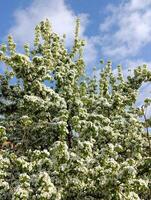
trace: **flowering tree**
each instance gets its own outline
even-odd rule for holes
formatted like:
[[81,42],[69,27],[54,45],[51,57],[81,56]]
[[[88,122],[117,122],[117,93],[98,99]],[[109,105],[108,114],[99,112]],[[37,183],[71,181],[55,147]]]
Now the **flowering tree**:
[[[142,199],[147,200],[151,199],[151,148],[149,128],[151,125],[151,119],[146,118],[145,111],[151,102],[151,99],[146,99],[142,107],[138,108],[135,103],[139,89],[144,82],[151,82],[151,73],[145,65],[134,70],[133,76],[123,77],[121,68],[119,65],[117,77],[113,75],[111,62],[107,62],[100,74],[99,81],[95,77],[87,77],[84,70],[85,66],[82,54],[82,50],[85,42],[79,38],[79,20],[77,20],[74,43],[70,53],[65,46],[65,37],[61,38],[55,33],[52,30],[48,20],[45,20],[35,27],[35,34],[34,47],[30,48],[28,44],[24,45],[25,53],[18,53],[12,37],[8,36],[8,44],[1,45],[0,60],[6,67],[5,73],[0,75],[0,112],[1,116],[0,121],[0,199],[7,200],[69,200],[73,199],[78,200],[137,200]],[[140,117],[144,118],[143,122]]]

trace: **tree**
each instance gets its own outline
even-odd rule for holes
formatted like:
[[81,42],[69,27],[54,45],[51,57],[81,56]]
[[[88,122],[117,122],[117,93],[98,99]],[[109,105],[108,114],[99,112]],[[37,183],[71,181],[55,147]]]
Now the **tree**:
[[[25,53],[18,53],[12,37],[8,36],[8,44],[1,45],[0,57],[0,61],[3,62],[7,69],[4,74],[0,74],[0,112],[2,116],[0,120],[0,199],[8,200],[11,199],[17,200],[21,199],[54,200],[86,199],[127,200],[141,199],[148,200],[151,198],[151,152],[149,128],[151,125],[150,121],[145,114],[145,110],[150,103],[150,99],[146,100],[142,108],[139,108],[135,105],[139,89],[144,82],[151,82],[151,73],[145,65],[134,70],[134,74],[124,79],[122,72],[121,66],[118,66],[118,73],[117,77],[113,75],[112,64],[109,60],[105,65],[100,74],[99,80],[95,77],[87,77],[82,52],[84,41],[79,38],[79,20],[77,20],[74,43],[70,51],[65,48],[65,37],[61,38],[53,32],[48,20],[45,20],[35,27],[35,34],[34,47],[30,47],[27,43],[24,46]],[[140,117],[144,117],[143,122]]]

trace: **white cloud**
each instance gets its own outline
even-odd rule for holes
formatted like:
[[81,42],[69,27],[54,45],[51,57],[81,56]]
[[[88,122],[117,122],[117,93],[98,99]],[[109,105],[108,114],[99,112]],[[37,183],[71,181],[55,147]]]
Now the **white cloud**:
[[139,10],[137,9],[143,10],[141,9],[146,9],[147,6],[150,6],[151,2],[150,0],[132,0],[130,3],[130,9],[133,10],[137,10],[135,9]]
[[100,37],[96,36],[88,37],[84,36],[83,38],[84,38],[86,42],[86,46],[84,50],[84,58],[85,62],[89,64],[93,68],[96,63],[98,52],[97,48],[95,47],[99,44],[97,43],[100,43]]
[[[32,42],[33,38],[33,33],[35,25],[39,23],[40,21],[45,19],[48,18],[52,24],[54,31],[62,35],[66,33],[68,37],[68,41],[69,43],[72,37],[73,37],[73,33],[75,22],[76,17],[73,11],[67,7],[63,0],[59,0],[55,1],[51,0],[37,0],[39,1],[34,0],[32,4],[27,8],[21,10],[17,10],[15,13],[15,18],[16,24],[11,27],[9,31],[14,37],[16,41],[22,43],[26,41]],[[87,21],[86,16],[82,16],[85,20],[82,21]]]
[[[62,36],[65,32],[66,36],[66,43],[69,48],[72,44],[74,35],[75,25],[75,21],[77,17],[75,13],[74,12],[65,1],[65,0],[33,0],[32,4],[28,7],[24,9],[18,10],[16,11],[14,15],[15,19],[15,24],[10,28],[9,33],[11,33],[14,37],[15,41],[20,44],[27,42],[31,43],[33,40],[34,27],[37,24],[42,20],[48,18],[52,24],[52,27],[54,31]],[[85,52],[86,62],[89,64],[95,60],[96,58],[97,52],[95,48],[95,39],[86,37],[85,32],[88,22],[88,15],[84,13],[81,13],[78,17],[80,17],[81,23],[81,27],[80,34],[82,38],[85,38],[88,43],[87,48],[86,46]]]
[[122,3],[117,6],[109,5],[107,8],[107,12],[109,13],[105,20],[100,26],[101,34],[103,39],[102,50],[103,54],[109,56],[118,60],[125,58],[129,56],[135,56],[145,45],[150,43],[151,41],[151,36],[150,38],[151,32],[151,0],[145,1],[147,0],[130,0],[126,1],[122,1]]

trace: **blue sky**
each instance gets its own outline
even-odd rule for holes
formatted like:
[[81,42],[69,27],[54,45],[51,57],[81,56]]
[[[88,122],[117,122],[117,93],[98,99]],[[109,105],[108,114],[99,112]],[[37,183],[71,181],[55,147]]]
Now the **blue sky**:
[[21,44],[27,41],[31,42],[33,33],[34,26],[42,19],[47,17],[52,21],[55,31],[61,33],[66,32],[68,37],[67,45],[70,45],[73,34],[72,30],[74,30],[74,20],[76,16],[80,16],[82,25],[82,32],[81,36],[91,43],[87,49],[88,49],[86,53],[88,61],[86,62],[90,65],[98,64],[99,58],[110,59],[112,60],[114,65],[121,63],[121,64],[131,67],[135,67],[129,65],[135,65],[146,63],[150,64],[151,60],[150,56],[151,50],[151,39],[150,35],[151,31],[151,0],[112,0],[108,1],[104,0],[95,0],[91,1],[81,0],[30,0],[23,0],[19,1],[17,0],[2,0],[0,3],[0,42],[5,41],[8,34],[12,33],[17,43]]
[[[54,31],[62,35],[63,33],[67,33],[67,46],[70,47],[72,43],[73,36],[74,24],[76,17],[79,16],[81,20],[81,37],[85,39],[87,43],[84,54],[88,72],[90,72],[95,65],[98,73],[100,68],[99,61],[102,57],[106,60],[111,59],[113,62],[113,69],[118,64],[122,64],[123,66],[124,73],[127,74],[128,68],[132,69],[137,66],[146,63],[151,70],[151,0],[92,0],[27,0],[0,0],[0,42],[5,41],[8,34],[11,33],[19,46],[26,42],[32,43],[34,26],[42,19],[49,18],[52,23]],[[142,87],[142,94],[140,98],[141,100],[146,96],[151,96],[151,84],[147,84]]]

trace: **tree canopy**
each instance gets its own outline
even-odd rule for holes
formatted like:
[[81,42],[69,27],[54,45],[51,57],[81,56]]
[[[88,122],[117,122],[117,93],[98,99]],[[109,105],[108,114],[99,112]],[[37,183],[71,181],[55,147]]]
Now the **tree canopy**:
[[49,21],[45,20],[36,26],[35,33],[34,45],[30,47],[28,43],[24,45],[24,53],[18,52],[12,36],[8,36],[8,43],[0,45],[0,61],[5,67],[5,72],[0,74],[0,112],[1,116],[0,121],[0,199],[7,200],[97,200],[147,200],[151,199],[151,146],[149,128],[151,125],[151,119],[146,116],[145,112],[147,108],[151,103],[149,98],[145,99],[143,107],[137,107],[136,102],[139,89],[144,82],[151,82],[151,71],[147,69],[146,65],[140,66],[135,69],[133,75],[126,77],[123,76],[121,66],[117,67],[117,75],[114,75],[111,60],[104,64],[101,60],[102,69],[99,77],[93,76],[88,76],[85,71],[85,63],[83,57],[83,49],[85,42],[79,38],[79,20],[77,20],[73,47],[69,51],[65,45],[65,36],[61,37],[53,31]]

